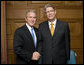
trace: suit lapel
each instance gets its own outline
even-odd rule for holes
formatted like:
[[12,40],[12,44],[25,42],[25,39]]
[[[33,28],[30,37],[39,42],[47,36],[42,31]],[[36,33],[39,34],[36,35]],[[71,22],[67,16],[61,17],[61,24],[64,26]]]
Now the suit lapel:
[[47,21],[45,26],[46,30],[46,31],[49,35],[49,38],[52,38],[51,32],[49,26],[48,21]]
[[53,38],[55,38],[57,34],[59,26],[59,21],[57,20],[55,29],[54,33]]
[[37,49],[38,43],[38,32],[36,28],[34,28],[37,40],[36,47]]
[[36,28],[34,28],[36,36],[37,38],[38,36],[38,30],[37,32]]
[[32,42],[31,44],[34,46],[34,42],[31,34],[29,30],[25,24],[24,31],[25,33],[27,38],[29,39],[29,37]]
[[54,32],[53,37],[52,37],[51,33],[48,22],[47,21],[45,26],[47,27],[45,27],[47,31],[45,31],[49,34],[49,38],[53,38],[57,35],[57,33],[59,25],[59,21],[57,20],[56,26]]

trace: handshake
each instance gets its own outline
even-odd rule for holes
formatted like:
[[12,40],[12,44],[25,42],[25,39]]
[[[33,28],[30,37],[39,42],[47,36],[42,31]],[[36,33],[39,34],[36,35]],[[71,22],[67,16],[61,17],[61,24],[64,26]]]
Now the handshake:
[[34,52],[32,56],[32,60],[37,60],[35,61],[39,60],[40,56],[41,56],[38,52]]

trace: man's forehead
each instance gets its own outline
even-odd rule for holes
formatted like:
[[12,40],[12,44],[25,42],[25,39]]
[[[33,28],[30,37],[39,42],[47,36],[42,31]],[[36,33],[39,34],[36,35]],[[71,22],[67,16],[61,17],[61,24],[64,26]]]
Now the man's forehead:
[[47,7],[46,10],[46,11],[49,10],[55,10],[51,7]]

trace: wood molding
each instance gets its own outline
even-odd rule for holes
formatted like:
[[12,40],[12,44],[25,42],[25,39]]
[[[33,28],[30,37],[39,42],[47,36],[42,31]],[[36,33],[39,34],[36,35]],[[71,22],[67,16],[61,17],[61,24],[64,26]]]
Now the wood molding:
[[1,64],[7,64],[7,50],[6,37],[6,19],[5,6],[5,1],[1,1]]

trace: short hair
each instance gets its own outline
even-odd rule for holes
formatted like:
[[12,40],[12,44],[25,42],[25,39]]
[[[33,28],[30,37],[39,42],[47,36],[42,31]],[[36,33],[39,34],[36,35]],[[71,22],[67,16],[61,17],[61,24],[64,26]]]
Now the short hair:
[[44,13],[46,10],[46,8],[51,7],[55,10],[57,8],[53,5],[51,4],[46,4],[44,7]]
[[30,9],[26,11],[25,17],[27,17],[27,14],[30,12],[32,12],[36,14],[36,10],[32,9]]

